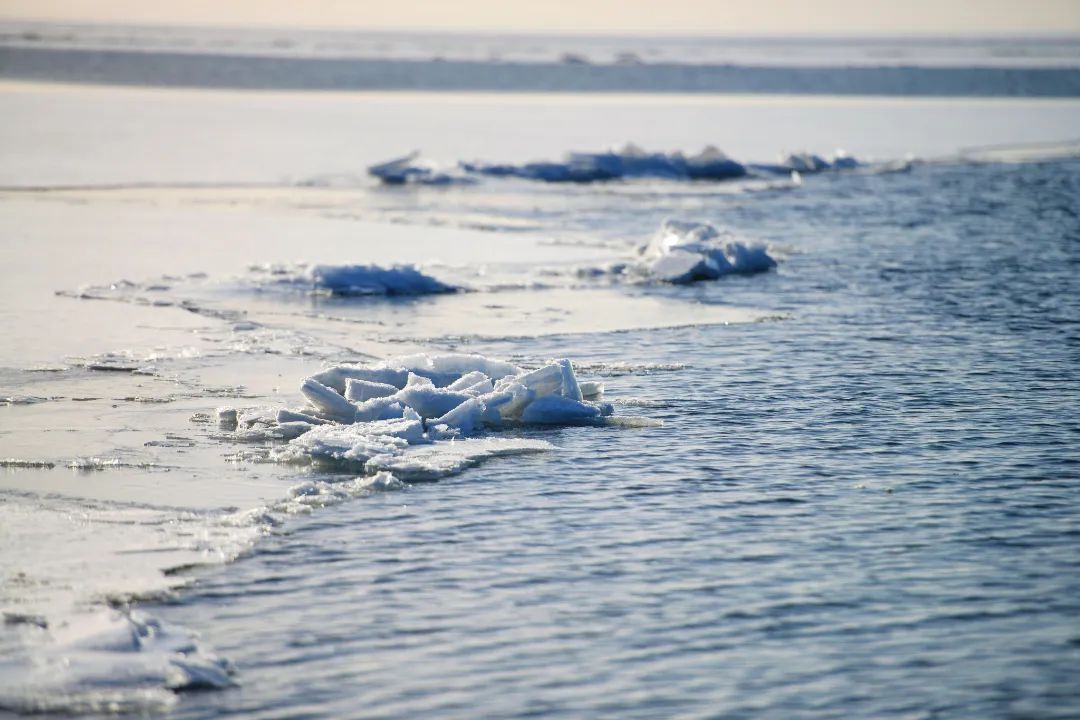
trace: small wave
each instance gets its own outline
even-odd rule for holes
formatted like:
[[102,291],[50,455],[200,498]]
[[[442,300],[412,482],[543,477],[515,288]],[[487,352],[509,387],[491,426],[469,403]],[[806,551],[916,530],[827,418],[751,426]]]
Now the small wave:
[[656,372],[677,372],[689,369],[689,365],[682,363],[635,363],[624,361],[613,361],[609,362],[578,363],[578,369],[600,375],[613,376],[650,374]]

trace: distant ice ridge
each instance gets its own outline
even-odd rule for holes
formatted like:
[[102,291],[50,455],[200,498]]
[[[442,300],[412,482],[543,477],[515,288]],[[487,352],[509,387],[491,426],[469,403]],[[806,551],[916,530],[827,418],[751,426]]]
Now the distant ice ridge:
[[420,295],[451,293],[460,289],[442,282],[422,272],[413,265],[396,265],[387,267],[371,264],[352,264],[348,265],[328,265],[258,268],[269,273],[269,281],[261,284],[301,290],[315,294],[343,296]]
[[403,480],[433,480],[457,472],[488,457],[541,451],[553,448],[548,441],[475,436],[483,432],[515,426],[622,425],[645,426],[659,424],[643,418],[613,418],[613,405],[601,401],[603,386],[600,382],[579,380],[569,359],[558,360],[531,371],[503,361],[470,354],[416,354],[373,365],[345,365],[332,367],[304,380],[300,389],[309,406],[300,409],[238,413],[232,407],[218,410],[221,423],[239,432],[289,440],[270,454],[278,462],[327,462],[361,469],[368,475],[386,471]]
[[717,181],[740,179],[748,176],[805,174],[861,168],[859,161],[839,149],[831,161],[810,153],[795,153],[782,156],[777,163],[744,164],[729,157],[712,145],[696,154],[650,152],[630,143],[623,149],[597,153],[571,152],[561,161],[541,161],[518,164],[475,162],[459,162],[455,168],[446,170],[436,163],[421,158],[418,152],[384,163],[369,167],[368,172],[386,184],[396,185],[407,184],[442,185],[474,181],[478,176],[519,178],[554,183],[587,183],[636,178],[645,178],[684,181],[698,180]]
[[639,247],[638,254],[646,275],[655,280],[674,283],[688,283],[703,280],[714,280],[728,274],[750,274],[768,271],[777,265],[763,244],[741,240],[728,231],[721,231],[709,224],[667,220],[653,239]]
[[680,180],[723,180],[740,178],[748,174],[745,166],[731,159],[715,147],[709,146],[699,153],[688,157],[679,152],[669,153],[650,153],[630,143],[620,151],[597,153],[572,152],[561,162],[534,162],[521,165],[478,163],[460,163],[465,171],[494,177],[517,177],[548,182],[565,182],[584,183],[625,178],[654,178]]

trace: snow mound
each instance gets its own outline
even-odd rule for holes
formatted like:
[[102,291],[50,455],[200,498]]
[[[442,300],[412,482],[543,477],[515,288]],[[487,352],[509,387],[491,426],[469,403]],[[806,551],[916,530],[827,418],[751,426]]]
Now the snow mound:
[[709,224],[669,220],[664,222],[656,236],[638,248],[638,255],[645,273],[649,278],[672,283],[689,283],[702,280],[713,280],[729,274],[750,274],[764,272],[776,266],[776,261],[769,255],[764,244],[741,240],[729,232],[720,230]]
[[239,414],[237,422],[243,432],[264,431],[266,436],[289,440],[273,450],[271,459],[279,462],[340,464],[371,474],[386,471],[403,480],[433,480],[459,471],[486,458],[547,450],[554,447],[547,441],[492,437],[489,433],[510,427],[602,425],[649,426],[647,422],[635,423],[612,417],[613,406],[600,400],[603,390],[599,382],[578,380],[571,361],[563,358],[529,371],[500,360],[469,354],[419,354],[396,358],[374,365],[343,365],[329,368],[303,381],[300,390],[309,405],[303,408]]

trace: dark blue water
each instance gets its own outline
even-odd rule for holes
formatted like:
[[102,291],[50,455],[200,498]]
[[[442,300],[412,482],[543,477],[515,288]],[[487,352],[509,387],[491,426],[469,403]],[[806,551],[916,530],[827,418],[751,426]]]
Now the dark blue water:
[[731,196],[625,196],[600,188],[568,188],[589,211],[565,218],[607,235],[633,234],[691,206],[696,219],[720,222],[788,249],[777,273],[689,287],[626,289],[702,302],[746,305],[773,310],[778,319],[752,324],[463,344],[457,347],[502,356],[569,356],[593,365],[621,412],[663,419],[663,428],[527,431],[556,443],[559,451],[491,462],[444,481],[358,499],[294,521],[235,565],[200,575],[194,590],[153,613],[195,629],[238,668],[238,688],[183,696],[176,717],[382,717],[1063,718],[1080,715],[1080,421],[1080,161],[1041,164],[922,166],[905,175],[815,177],[798,191]]

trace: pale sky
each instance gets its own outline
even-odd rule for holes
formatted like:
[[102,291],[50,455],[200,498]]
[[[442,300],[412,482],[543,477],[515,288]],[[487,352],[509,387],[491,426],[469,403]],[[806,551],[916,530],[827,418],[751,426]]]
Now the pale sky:
[[0,19],[75,21],[127,24],[163,24],[306,27],[381,30],[401,29],[500,32],[556,32],[605,34],[921,34],[1080,34],[1080,0],[0,0]]

